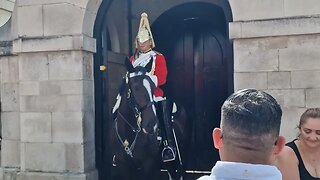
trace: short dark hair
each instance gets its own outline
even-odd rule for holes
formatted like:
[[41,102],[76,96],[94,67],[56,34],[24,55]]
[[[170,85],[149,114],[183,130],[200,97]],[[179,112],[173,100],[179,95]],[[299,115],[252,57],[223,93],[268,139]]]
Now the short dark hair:
[[243,89],[232,94],[224,103],[221,109],[221,126],[223,138],[225,143],[233,144],[235,143],[245,148],[271,148],[269,143],[273,143],[279,135],[281,121],[282,111],[280,106],[274,98],[269,94],[265,92],[259,90],[253,89]]
[[301,115],[298,127],[300,129],[303,124],[305,124],[307,119],[310,118],[320,118],[320,108],[309,108]]

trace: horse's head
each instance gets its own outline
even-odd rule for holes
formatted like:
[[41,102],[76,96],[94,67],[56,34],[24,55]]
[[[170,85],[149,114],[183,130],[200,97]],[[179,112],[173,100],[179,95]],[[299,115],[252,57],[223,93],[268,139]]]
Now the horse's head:
[[128,72],[125,78],[126,83],[127,87],[124,91],[125,95],[125,99],[128,101],[127,106],[134,112],[135,118],[134,118],[137,122],[138,128],[142,129],[144,133],[148,133],[152,134],[156,131],[157,127],[158,120],[156,114],[156,110],[153,98],[153,94],[155,87],[155,85],[148,73],[148,68],[151,68],[152,62],[151,62],[145,67],[139,67],[133,68],[132,64],[128,61],[130,63],[126,63],[127,68]]

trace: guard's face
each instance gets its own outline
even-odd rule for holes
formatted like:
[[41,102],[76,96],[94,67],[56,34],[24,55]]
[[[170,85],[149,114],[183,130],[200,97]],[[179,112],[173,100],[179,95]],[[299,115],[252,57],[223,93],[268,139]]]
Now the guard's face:
[[145,41],[143,42],[139,42],[138,40],[138,47],[139,51],[143,53],[146,52],[151,49],[152,43],[151,39]]

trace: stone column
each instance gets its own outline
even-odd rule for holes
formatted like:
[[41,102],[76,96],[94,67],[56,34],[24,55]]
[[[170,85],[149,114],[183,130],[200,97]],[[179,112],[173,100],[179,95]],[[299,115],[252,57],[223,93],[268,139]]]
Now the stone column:
[[234,22],[230,23],[230,36],[233,40],[234,44],[234,71],[235,89],[254,88],[264,90],[272,94],[278,101],[281,105],[283,110],[283,119],[281,129],[281,134],[286,136],[288,141],[293,139],[296,135],[295,128],[303,111],[307,108],[312,107],[320,107],[320,63],[319,58],[320,54],[319,50],[320,46],[320,16],[315,14],[320,14],[320,2],[316,1],[280,0],[272,0],[268,1],[258,0],[254,1],[246,0],[230,0],[234,18]]
[[17,36],[13,38],[12,47],[12,56],[1,58],[1,98],[2,108],[1,117],[3,126],[2,130],[3,138],[1,156],[1,168],[0,179],[37,180],[61,179],[94,180],[98,179],[95,164],[94,129],[93,53],[95,52],[95,40],[82,33],[83,21],[87,0],[68,0],[68,3],[58,0],[35,1],[31,0],[18,0],[16,4],[16,13],[12,25],[17,32]]

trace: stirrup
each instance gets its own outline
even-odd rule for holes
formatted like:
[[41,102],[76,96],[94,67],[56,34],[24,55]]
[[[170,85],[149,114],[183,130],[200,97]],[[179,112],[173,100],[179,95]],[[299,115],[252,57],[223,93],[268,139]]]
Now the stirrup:
[[175,153],[172,147],[168,146],[165,146],[163,150],[162,151],[162,160],[163,162],[167,162],[174,161],[176,156],[175,157]]

